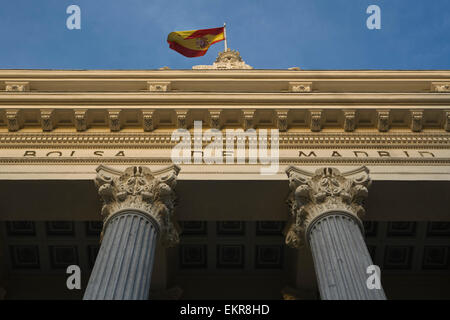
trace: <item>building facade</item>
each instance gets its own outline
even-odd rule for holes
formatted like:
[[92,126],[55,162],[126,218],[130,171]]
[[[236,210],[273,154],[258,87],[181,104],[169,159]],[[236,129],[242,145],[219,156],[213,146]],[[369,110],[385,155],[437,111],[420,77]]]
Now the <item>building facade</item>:
[[[0,70],[0,119],[1,261],[0,284],[3,298],[134,299],[242,299],[365,299],[450,298],[450,71],[307,71],[296,68],[285,70],[256,70],[247,65],[236,51],[222,52],[212,66],[195,66],[192,71],[171,69],[124,71]],[[66,288],[67,265],[81,266],[81,290]],[[376,287],[376,268],[381,270],[381,287]]]

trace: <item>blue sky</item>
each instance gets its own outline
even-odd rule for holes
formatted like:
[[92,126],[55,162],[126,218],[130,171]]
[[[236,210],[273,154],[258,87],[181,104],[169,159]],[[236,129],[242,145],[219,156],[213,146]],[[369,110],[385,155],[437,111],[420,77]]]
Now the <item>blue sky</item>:
[[[219,27],[226,21],[229,47],[240,51],[244,60],[254,68],[263,69],[281,69],[297,66],[303,69],[450,69],[450,0],[231,0],[15,0],[2,3],[0,10],[0,68],[75,69],[155,69],[166,65],[173,69],[189,69],[196,64],[212,64],[219,50],[223,50],[223,42],[213,45],[205,56],[196,58],[187,58],[169,49],[166,39],[170,31]],[[381,7],[381,30],[369,30],[366,26],[366,9],[371,3]],[[81,9],[81,30],[70,30],[66,29],[67,7],[76,3]]]

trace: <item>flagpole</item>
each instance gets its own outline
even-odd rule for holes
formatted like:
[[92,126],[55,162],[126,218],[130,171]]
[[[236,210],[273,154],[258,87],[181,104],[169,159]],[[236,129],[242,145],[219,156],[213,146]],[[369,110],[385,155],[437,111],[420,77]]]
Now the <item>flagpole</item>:
[[226,52],[228,47],[227,44],[226,28],[226,23],[224,23],[224,49],[225,49],[224,51]]

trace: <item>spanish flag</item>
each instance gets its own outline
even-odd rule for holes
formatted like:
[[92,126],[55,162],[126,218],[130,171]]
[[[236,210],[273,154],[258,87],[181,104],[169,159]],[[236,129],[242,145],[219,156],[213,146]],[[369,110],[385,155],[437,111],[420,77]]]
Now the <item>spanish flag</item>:
[[167,41],[170,46],[170,48],[187,57],[196,57],[203,56],[207,51],[211,45],[217,42],[225,40],[224,31],[224,27],[220,27],[218,28],[205,29],[186,31],[181,31],[171,32],[168,36]]

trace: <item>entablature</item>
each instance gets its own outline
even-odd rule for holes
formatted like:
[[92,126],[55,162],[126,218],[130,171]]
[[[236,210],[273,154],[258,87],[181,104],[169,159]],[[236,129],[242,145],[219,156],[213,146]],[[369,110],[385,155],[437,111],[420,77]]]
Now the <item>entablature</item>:
[[0,70],[0,91],[9,94],[24,94],[36,92],[138,92],[150,94],[154,93],[193,92],[263,92],[300,94],[321,93],[361,93],[366,92],[377,93],[450,93],[450,71],[446,70],[432,71],[400,71],[378,70],[348,70],[336,71],[300,70],[293,69],[287,70],[182,70],[159,69],[161,70]]

